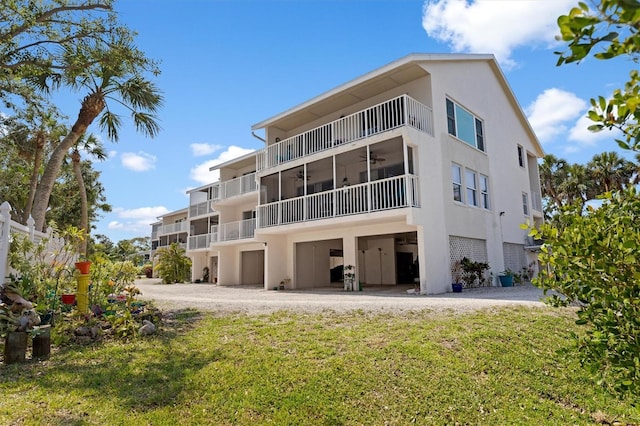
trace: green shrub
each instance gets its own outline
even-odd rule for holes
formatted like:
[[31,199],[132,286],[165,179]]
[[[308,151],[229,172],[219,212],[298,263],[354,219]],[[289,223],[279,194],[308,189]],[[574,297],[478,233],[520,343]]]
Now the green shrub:
[[176,243],[172,243],[170,246],[164,247],[158,250],[156,254],[158,261],[156,268],[159,277],[162,278],[163,282],[168,284],[189,281],[192,262],[185,254],[185,250]]
[[[530,235],[546,239],[540,257],[543,264],[542,272],[533,283],[547,290],[554,290],[564,297],[564,304],[574,303],[579,306],[577,324],[585,325],[588,331],[581,337],[575,336],[581,356],[581,362],[609,389],[618,393],[640,394],[640,298],[640,198],[633,187],[622,192],[604,194],[602,207],[589,209],[583,214],[579,211],[568,209],[562,213],[558,226],[543,225],[540,230],[533,230]],[[558,305],[560,298],[555,296],[551,302]]]

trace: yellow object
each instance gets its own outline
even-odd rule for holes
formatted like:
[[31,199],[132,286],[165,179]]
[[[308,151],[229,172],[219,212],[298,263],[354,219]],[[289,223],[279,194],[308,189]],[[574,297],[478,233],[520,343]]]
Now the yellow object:
[[78,274],[76,280],[77,278],[78,289],[76,295],[77,304],[77,308],[80,313],[89,313],[88,298],[88,290],[90,278],[90,274]]

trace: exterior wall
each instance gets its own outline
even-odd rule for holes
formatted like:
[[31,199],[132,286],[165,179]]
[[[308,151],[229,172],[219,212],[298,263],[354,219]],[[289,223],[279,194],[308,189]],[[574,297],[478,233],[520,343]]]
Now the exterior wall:
[[[517,144],[522,145],[529,152],[535,152],[534,144],[491,68],[487,62],[473,62],[463,67],[445,63],[429,64],[429,70],[432,74],[434,98],[434,119],[436,127],[436,138],[442,147],[440,170],[443,177],[442,187],[444,214],[447,219],[445,228],[450,235],[486,240],[488,249],[488,261],[494,274],[505,269],[502,241],[517,244],[523,244],[527,233],[518,227],[532,217],[523,215],[522,204],[522,192],[531,193],[532,185],[539,187],[539,181],[531,182],[529,172],[518,165]],[[451,166],[453,162],[482,174],[489,176],[491,210],[486,210],[454,202],[452,198]],[[446,101],[447,96],[483,120],[486,152],[481,152],[447,133]]]
[[[465,61],[429,60],[418,63],[426,70],[424,75],[408,83],[390,88],[390,81],[365,82],[366,92],[378,83],[381,91],[352,105],[344,106],[344,98],[332,108],[331,101],[320,101],[312,112],[322,116],[291,128],[273,120],[264,130],[269,144],[290,137],[404,94],[433,109],[434,135],[405,126],[287,162],[258,173],[272,187],[278,183],[279,173],[314,162],[314,179],[358,182],[357,169],[343,166],[334,170],[338,157],[351,151],[395,138],[402,142],[402,157],[407,158],[408,148],[413,152],[413,174],[419,176],[420,207],[404,207],[398,210],[346,216],[257,230],[254,239],[219,242],[203,253],[193,253],[195,278],[215,259],[219,267],[217,278],[221,285],[254,284],[262,279],[265,288],[273,288],[289,277],[288,288],[302,289],[330,284],[331,250],[343,249],[343,265],[355,265],[358,280],[369,285],[393,285],[397,283],[396,252],[409,252],[419,265],[419,285],[422,293],[431,294],[451,291],[452,241],[472,241],[472,247],[483,247],[483,254],[474,260],[488,261],[495,276],[517,255],[521,257],[518,263],[531,263],[532,255],[517,251],[524,247],[526,232],[518,228],[522,222],[541,220],[541,212],[533,212],[532,192],[540,191],[536,157],[541,151],[500,73],[490,59]],[[453,201],[451,168],[452,162],[489,177],[490,210]],[[485,148],[483,152],[448,134],[446,107],[447,97],[483,120]],[[254,210],[260,201],[258,193],[215,202],[220,225],[245,219],[243,212]],[[254,171],[257,167],[244,157],[235,168],[233,162],[220,169],[221,183]],[[393,234],[415,233],[417,244],[398,246]],[[288,198],[297,193],[293,170],[282,184]],[[525,149],[525,168],[518,165],[518,144]],[[523,214],[522,193],[529,195],[529,215]],[[263,193],[262,204],[273,201]],[[255,264],[261,255],[264,259],[261,265]],[[202,202],[192,194],[191,202]],[[398,158],[393,146],[393,162]],[[413,68],[405,71],[418,75]]]

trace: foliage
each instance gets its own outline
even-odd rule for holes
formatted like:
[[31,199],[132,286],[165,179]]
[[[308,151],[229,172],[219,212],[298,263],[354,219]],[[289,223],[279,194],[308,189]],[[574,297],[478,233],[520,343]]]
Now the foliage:
[[171,245],[158,249],[156,253],[158,260],[156,267],[159,276],[165,284],[173,283],[186,282],[190,280],[191,261],[185,254],[185,250],[177,243],[172,243]]
[[71,225],[62,231],[53,225],[47,237],[42,239],[36,243],[31,242],[27,236],[18,234],[12,238],[8,259],[9,265],[15,272],[14,280],[24,297],[36,304],[38,310],[42,313],[56,309],[57,297],[65,291],[75,288],[73,263],[76,259],[78,243],[84,238],[84,233]]
[[[0,152],[0,199],[9,202],[13,209],[13,219],[25,225],[29,216],[37,183],[41,176],[42,164],[48,160],[53,145],[66,129],[51,118],[45,123],[29,121],[20,121],[16,116],[0,118],[0,123],[6,127],[6,133],[0,135],[0,144],[3,148]],[[81,209],[78,186],[71,164],[64,163],[57,179],[54,184],[47,214],[48,220],[56,222],[61,229],[71,225],[79,227]],[[95,170],[90,160],[81,161],[80,169],[86,188],[89,221],[96,221],[101,212],[109,212],[112,208],[106,201],[103,187],[100,181],[101,172]]]
[[[568,42],[569,52],[558,52],[558,65],[581,61],[591,54],[592,49],[599,47],[603,49],[593,54],[594,58],[606,60],[623,55],[628,56],[637,63],[640,52],[640,2],[636,0],[601,0],[593,5],[593,10],[585,3],[581,2],[566,15],[559,16],[558,21],[562,40]],[[588,128],[596,132],[605,129],[617,129],[623,132],[624,140],[616,140],[623,149],[640,150],[640,75],[637,69],[630,71],[630,76],[623,89],[616,89],[608,100],[601,96],[590,100],[592,108],[587,116],[596,123]]]
[[[576,336],[580,353],[581,360],[593,374],[598,376],[603,384],[615,392],[640,394],[640,298],[640,262],[638,256],[640,249],[640,198],[635,188],[631,187],[622,192],[604,194],[603,205],[597,209],[589,208],[584,216],[570,208],[563,210],[559,226],[548,224],[530,232],[532,236],[545,238],[540,259],[543,265],[542,271],[533,283],[545,289],[558,292],[564,299],[565,304],[574,303],[579,305],[577,324],[586,325],[587,331],[583,336]],[[555,297],[551,302],[557,304],[561,298]]]
[[484,262],[476,262],[464,257],[460,262],[460,267],[462,270],[462,274],[461,279],[464,284],[465,288],[470,288],[483,286],[490,284],[490,280],[485,277],[485,273],[489,268],[489,264]]
[[194,315],[193,311],[178,312],[157,335],[147,339],[113,340],[89,347],[62,348],[48,362],[3,367],[0,385],[0,424],[90,424],[351,425],[560,425],[639,424],[640,414],[630,399],[617,399],[593,384],[572,356],[567,332],[581,333],[572,310],[538,309],[502,309],[460,314],[448,312],[413,311],[411,315],[389,313],[369,314],[361,312],[309,314],[282,312],[266,315]]
[[598,195],[609,191],[620,190],[637,183],[640,173],[638,165],[621,157],[616,152],[606,152],[595,155],[586,165],[578,164],[571,164],[563,159],[559,159],[551,154],[545,156],[540,166],[540,173],[542,192],[545,201],[544,206],[546,220],[554,220],[563,207],[574,204],[578,205],[577,212],[583,212],[582,207],[590,200],[595,199]]

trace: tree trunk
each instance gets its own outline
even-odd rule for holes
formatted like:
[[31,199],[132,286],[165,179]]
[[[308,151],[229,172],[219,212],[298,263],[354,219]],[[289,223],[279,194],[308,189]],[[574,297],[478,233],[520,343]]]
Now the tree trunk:
[[22,223],[26,224],[31,212],[38,183],[38,179],[40,168],[42,162],[44,150],[46,143],[45,133],[41,132],[37,135],[36,148],[33,163],[33,170],[30,179],[29,192],[26,204],[23,212]]
[[88,216],[88,205],[86,189],[82,174],[79,150],[75,149],[72,154],[73,171],[77,181],[81,202],[81,214],[79,228],[84,231],[84,235],[79,247],[79,253],[82,255],[86,255],[87,249],[87,240],[89,235]]
[[38,185],[34,199],[34,204],[32,210],[32,215],[35,221],[35,226],[37,230],[44,231],[46,220],[46,213],[54,184],[57,179],[65,157],[72,146],[76,144],[79,139],[86,131],[89,126],[105,107],[105,102],[100,92],[93,92],[85,97],[82,102],[82,106],[76,121],[67,135],[57,147],[53,150],[52,154],[47,163],[39,185]]

